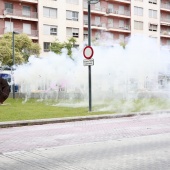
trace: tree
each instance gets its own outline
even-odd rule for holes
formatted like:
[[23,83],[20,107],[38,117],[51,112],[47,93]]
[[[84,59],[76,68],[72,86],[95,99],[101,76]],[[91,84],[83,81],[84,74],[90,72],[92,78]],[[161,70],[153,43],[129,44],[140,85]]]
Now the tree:
[[76,40],[74,37],[70,37],[72,38],[69,38],[67,42],[62,43],[58,41],[58,39],[54,42],[52,43],[50,47],[51,51],[55,52],[57,54],[61,54],[62,53],[62,49],[65,48],[67,49],[67,55],[71,57],[72,57],[72,48],[74,47]]
[[50,50],[57,54],[61,54],[62,52],[63,47],[64,49],[64,44],[58,41],[58,39],[56,39],[56,41],[52,43],[51,42]]
[[[30,55],[34,55],[38,56],[40,53],[40,48],[39,44],[35,43],[33,43],[31,39],[25,34],[16,34],[15,37],[15,46],[14,50],[15,56],[15,63],[17,64],[21,64],[28,61],[28,59]],[[13,62],[12,55],[12,33],[7,33],[3,35],[3,36],[0,40],[0,60],[2,63],[2,65],[5,65],[12,66]]]

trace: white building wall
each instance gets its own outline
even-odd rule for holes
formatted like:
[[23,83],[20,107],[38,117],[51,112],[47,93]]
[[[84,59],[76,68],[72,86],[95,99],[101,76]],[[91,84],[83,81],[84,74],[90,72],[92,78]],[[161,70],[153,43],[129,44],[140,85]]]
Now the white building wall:
[[[61,42],[67,41],[68,37],[67,38],[66,27],[78,28],[79,30],[79,38],[76,38],[76,44],[81,45],[79,44],[83,42],[83,6],[82,4],[83,0],[77,0],[78,3],[74,3],[74,1],[72,0],[56,0],[58,1],[50,0],[39,0],[38,4],[39,18],[39,43],[42,49],[42,53],[43,51],[43,43],[46,42],[53,42],[57,39]],[[56,8],[57,8],[57,18],[52,18],[44,17],[43,14],[43,7]],[[46,25],[51,25],[56,26],[58,27],[57,31],[57,35],[44,35],[43,31],[43,27],[44,23]],[[70,20],[66,20],[66,10],[75,11],[79,12],[79,20],[77,21]]]
[[[131,3],[131,34],[143,34],[157,39],[158,43],[160,40],[160,0],[157,0],[157,4],[153,4],[149,3],[149,0],[132,0]],[[134,28],[134,21],[139,21],[143,22],[143,30],[138,30]],[[143,16],[138,16],[134,14],[134,9],[135,7],[139,7],[143,8]],[[157,12],[157,18],[150,18],[149,15],[149,9],[156,10]],[[149,31],[149,24],[156,24],[157,26],[157,31]]]

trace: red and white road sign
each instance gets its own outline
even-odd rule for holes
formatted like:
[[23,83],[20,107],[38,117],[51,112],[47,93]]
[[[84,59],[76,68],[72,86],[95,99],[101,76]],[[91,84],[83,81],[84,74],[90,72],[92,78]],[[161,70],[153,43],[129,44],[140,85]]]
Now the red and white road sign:
[[94,53],[93,48],[90,46],[86,46],[83,51],[83,54],[86,59],[91,59]]

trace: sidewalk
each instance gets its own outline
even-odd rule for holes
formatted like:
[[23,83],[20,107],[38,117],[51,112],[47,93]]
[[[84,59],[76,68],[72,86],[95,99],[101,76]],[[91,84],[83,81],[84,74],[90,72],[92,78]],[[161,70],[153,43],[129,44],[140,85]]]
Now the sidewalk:
[[59,123],[69,122],[78,121],[93,120],[104,119],[117,118],[126,117],[130,117],[138,115],[142,115],[159,114],[167,112],[165,113],[170,113],[170,110],[166,110],[164,111],[153,111],[143,112],[127,113],[109,114],[100,115],[84,116],[71,117],[59,118],[44,119],[30,120],[16,121],[0,122],[0,128],[4,128],[15,127],[23,126],[40,125],[44,124]]

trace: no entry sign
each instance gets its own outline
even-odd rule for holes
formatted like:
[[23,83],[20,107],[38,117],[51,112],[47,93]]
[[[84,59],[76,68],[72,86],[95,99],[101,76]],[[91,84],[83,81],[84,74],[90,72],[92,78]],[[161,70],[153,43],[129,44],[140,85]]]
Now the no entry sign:
[[91,59],[94,53],[93,48],[90,46],[86,46],[83,51],[83,54],[86,59]]

